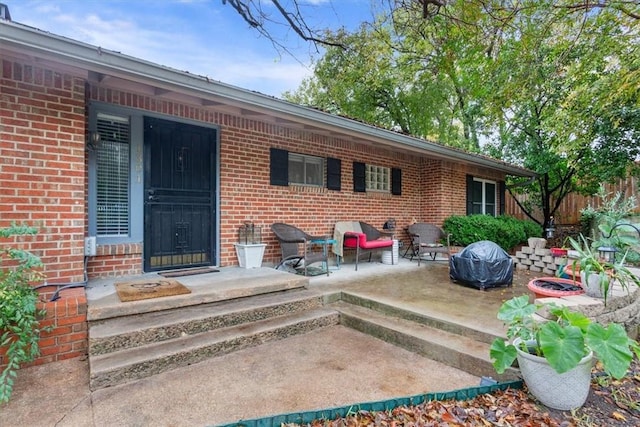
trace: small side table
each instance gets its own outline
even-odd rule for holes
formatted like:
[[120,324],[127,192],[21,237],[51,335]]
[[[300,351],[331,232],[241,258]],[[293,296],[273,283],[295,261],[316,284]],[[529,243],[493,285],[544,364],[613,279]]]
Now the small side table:
[[[319,239],[311,240],[310,243],[316,245],[322,245],[325,257],[328,259],[328,246],[331,245],[335,244],[338,242],[334,239],[328,238],[326,239]],[[336,269],[340,270],[340,258],[337,254],[336,257]],[[327,270],[329,269],[329,265],[326,265]]]

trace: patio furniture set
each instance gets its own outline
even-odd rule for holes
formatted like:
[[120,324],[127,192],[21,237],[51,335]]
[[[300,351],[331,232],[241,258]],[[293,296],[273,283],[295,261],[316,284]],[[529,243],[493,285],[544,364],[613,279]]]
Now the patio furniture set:
[[[333,236],[313,236],[292,225],[284,223],[275,223],[270,226],[280,244],[281,250],[281,260],[276,268],[299,272],[308,276],[310,272],[309,265],[321,262],[327,275],[329,275],[328,260],[330,247],[336,258],[338,268],[344,256],[345,251],[355,251],[355,270],[358,271],[358,263],[363,255],[368,255],[371,262],[373,252],[383,250],[389,256],[391,264],[397,264],[399,242],[396,235],[395,221],[389,220],[381,230],[363,221],[342,221],[336,223]],[[404,229],[410,238],[403,257],[412,259],[417,258],[419,265],[422,259],[436,260],[437,254],[443,254],[450,255],[450,244],[449,237],[437,226],[424,223],[415,223]]]

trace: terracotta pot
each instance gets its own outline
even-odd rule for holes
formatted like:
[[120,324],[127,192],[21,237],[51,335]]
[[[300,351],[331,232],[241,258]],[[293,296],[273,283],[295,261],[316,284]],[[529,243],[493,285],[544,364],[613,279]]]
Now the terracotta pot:
[[[528,284],[528,289],[535,294],[536,298],[555,297],[559,297],[584,294],[585,290],[580,287],[580,283],[573,280],[554,277],[541,277],[532,279]],[[550,284],[556,284],[560,287],[564,286],[573,288],[577,286],[581,289],[562,290],[560,289],[554,289]],[[548,284],[550,286],[544,286]]]

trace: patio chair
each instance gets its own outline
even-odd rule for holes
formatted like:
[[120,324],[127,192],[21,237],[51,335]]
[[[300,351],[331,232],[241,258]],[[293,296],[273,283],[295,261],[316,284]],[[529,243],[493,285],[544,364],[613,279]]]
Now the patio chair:
[[[391,252],[392,264],[394,264],[393,253],[393,241],[391,238],[395,232],[378,231],[375,227],[361,221],[359,223],[362,232],[346,231],[343,237],[343,244],[344,248],[356,250],[355,265],[355,270],[358,271],[358,261],[362,252],[369,252],[369,263],[371,260],[372,252],[375,250],[390,248]],[[386,236],[388,239],[381,239]]]
[[408,226],[408,232],[411,239],[411,243],[413,252],[410,259],[412,260],[415,255],[417,257],[419,266],[423,255],[428,254],[433,261],[439,253],[445,254],[450,258],[450,234],[445,234],[442,229],[434,225],[426,223],[416,223]]
[[[308,265],[322,261],[328,277],[329,274],[328,263],[328,251],[327,247],[330,236],[313,236],[308,234],[294,226],[283,223],[273,223],[271,228],[279,242],[281,247],[282,258],[276,269],[286,264],[297,270],[303,270],[305,276],[308,276]],[[315,245],[322,245],[322,251],[314,251],[311,247]]]

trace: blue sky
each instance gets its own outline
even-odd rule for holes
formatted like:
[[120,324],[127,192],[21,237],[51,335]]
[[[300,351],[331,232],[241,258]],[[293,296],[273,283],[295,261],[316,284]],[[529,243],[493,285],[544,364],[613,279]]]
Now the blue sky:
[[[295,90],[304,77],[311,75],[310,62],[312,56],[318,56],[313,47],[301,41],[285,26],[278,27],[278,37],[296,56],[280,52],[270,42],[248,26],[231,6],[222,4],[222,0],[28,0],[3,0],[8,5],[13,21],[132,56],[248,89],[279,97],[286,90]],[[314,25],[352,28],[364,20],[370,20],[371,10],[370,0],[303,0]],[[268,0],[262,0],[266,11],[274,8]]]

